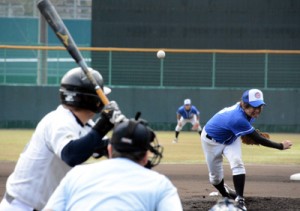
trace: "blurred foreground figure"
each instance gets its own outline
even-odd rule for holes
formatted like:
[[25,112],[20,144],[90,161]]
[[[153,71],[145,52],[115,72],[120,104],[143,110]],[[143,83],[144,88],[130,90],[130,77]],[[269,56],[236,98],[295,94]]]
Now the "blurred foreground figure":
[[137,210],[160,211],[182,211],[182,205],[177,190],[167,177],[150,169],[159,164],[162,157],[163,148],[159,144],[154,132],[142,121],[130,120],[116,125],[113,131],[111,142],[108,146],[108,153],[110,159],[91,164],[78,166],[71,170],[62,181],[44,208],[48,211],[65,210]]
[[[30,140],[20,156],[13,172],[8,178],[6,185],[6,192],[0,205],[0,211],[24,211],[41,210],[45,205],[51,195],[62,179],[71,168],[86,161],[97,151],[98,158],[106,154],[108,141],[103,139],[107,133],[111,130],[116,122],[121,121],[125,118],[121,113],[116,102],[112,101],[103,110],[104,106],[97,94],[94,87],[80,68],[75,68],[70,70],[63,76],[59,90],[61,103],[55,110],[47,113],[38,124]],[[101,74],[97,71],[89,68],[98,83],[106,95],[110,92],[109,88],[103,86],[103,80]],[[95,124],[92,119],[96,113],[100,113],[99,121]]]

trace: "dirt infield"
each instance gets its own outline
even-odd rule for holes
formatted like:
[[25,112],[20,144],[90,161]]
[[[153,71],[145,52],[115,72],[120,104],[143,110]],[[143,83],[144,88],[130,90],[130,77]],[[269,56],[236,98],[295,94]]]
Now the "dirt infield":
[[[246,166],[247,174],[245,190],[245,194],[248,211],[273,210],[300,210],[300,181],[291,181],[289,178],[291,174],[298,173],[300,172],[299,166],[295,166],[251,165]],[[207,170],[205,165],[199,164],[188,165],[182,164],[162,164],[153,169],[159,172],[163,173],[171,179],[174,184],[178,189],[179,194],[181,198],[184,210],[189,211],[208,210],[213,206],[220,197],[218,196],[209,196],[210,193],[216,191],[208,182]],[[0,162],[0,196],[2,197],[5,191],[5,182],[8,176],[13,170],[15,163],[13,162]],[[228,166],[225,166],[225,181],[228,185],[233,186],[232,183],[231,174]]]

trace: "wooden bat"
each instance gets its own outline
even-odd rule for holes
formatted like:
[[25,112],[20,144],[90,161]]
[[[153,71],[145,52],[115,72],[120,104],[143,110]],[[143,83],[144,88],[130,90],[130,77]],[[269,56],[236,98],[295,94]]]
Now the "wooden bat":
[[97,94],[101,100],[104,105],[106,105],[110,102],[106,96],[100,86],[95,79],[92,74],[89,70],[87,65],[80,52],[77,46],[67,28],[58,14],[55,8],[52,3],[48,0],[41,0],[37,2],[37,6],[40,12],[48,23],[56,35],[65,47],[69,53],[76,62],[78,65],[84,72],[87,77],[91,82],[94,86]]

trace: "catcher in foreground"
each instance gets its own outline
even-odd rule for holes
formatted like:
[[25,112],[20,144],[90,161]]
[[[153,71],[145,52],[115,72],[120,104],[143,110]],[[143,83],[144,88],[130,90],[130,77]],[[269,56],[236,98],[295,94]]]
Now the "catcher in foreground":
[[[247,210],[244,195],[244,189],[246,177],[246,172],[242,157],[241,143],[254,144],[260,145],[281,150],[289,149],[293,144],[288,140],[285,140],[280,143],[277,143],[270,140],[268,136],[255,129],[252,125],[254,121],[261,113],[265,104],[263,97],[263,93],[257,89],[250,89],[243,93],[241,101],[229,107],[224,108],[211,118],[204,127],[201,136],[201,141],[209,171],[209,178],[210,182],[220,193],[224,197],[233,199],[237,202],[237,206],[242,210]],[[229,162],[232,172],[233,178],[234,190],[224,183],[223,156],[226,157]]]

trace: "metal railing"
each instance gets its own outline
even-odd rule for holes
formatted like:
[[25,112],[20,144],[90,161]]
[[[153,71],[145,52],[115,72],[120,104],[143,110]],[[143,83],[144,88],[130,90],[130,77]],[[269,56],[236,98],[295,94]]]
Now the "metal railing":
[[[82,47],[80,50],[85,58],[89,66],[100,71],[104,78],[106,84],[110,86],[120,87],[124,86],[128,87],[182,88],[209,88],[213,89],[220,88],[241,88],[254,87],[268,89],[300,89],[300,50],[245,50],[197,49],[164,49],[166,53],[166,59],[160,59],[156,58],[156,52],[160,49],[124,48],[102,48]],[[51,46],[14,46],[2,45],[0,48],[0,84],[10,84],[51,85],[59,85],[61,77],[70,69],[77,66],[76,64],[63,47]]]

